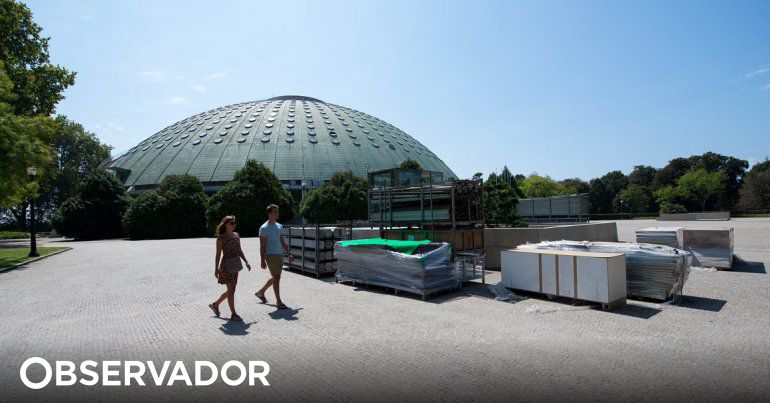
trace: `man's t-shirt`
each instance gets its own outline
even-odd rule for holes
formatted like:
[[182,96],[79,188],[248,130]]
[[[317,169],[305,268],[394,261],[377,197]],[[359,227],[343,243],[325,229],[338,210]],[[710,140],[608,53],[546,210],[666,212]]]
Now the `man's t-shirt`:
[[259,232],[259,237],[267,237],[265,252],[267,254],[283,254],[283,250],[281,245],[280,238],[282,234],[282,225],[278,223],[271,224],[268,220],[260,227]]

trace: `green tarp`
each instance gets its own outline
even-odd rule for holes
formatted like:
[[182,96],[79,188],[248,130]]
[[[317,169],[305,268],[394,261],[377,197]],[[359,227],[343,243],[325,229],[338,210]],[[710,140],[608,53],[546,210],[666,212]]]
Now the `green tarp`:
[[343,241],[339,244],[343,247],[363,245],[378,245],[391,247],[398,252],[411,255],[418,246],[432,242],[429,240],[422,240],[418,241],[410,240],[391,240],[379,238],[371,238],[369,239],[364,239],[347,241]]

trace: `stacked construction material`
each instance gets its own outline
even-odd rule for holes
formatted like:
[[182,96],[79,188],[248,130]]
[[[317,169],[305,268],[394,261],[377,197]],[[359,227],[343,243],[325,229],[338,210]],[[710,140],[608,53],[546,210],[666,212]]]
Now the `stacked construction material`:
[[305,226],[284,226],[283,233],[290,248],[290,252],[294,258],[293,262],[289,262],[288,256],[284,256],[284,264],[291,268],[319,275],[335,272],[334,242],[352,238],[352,229],[348,227],[337,227],[313,225]]
[[685,249],[693,255],[693,266],[713,267],[720,269],[732,269],[734,241],[733,243],[733,228],[725,228],[723,229],[685,229],[683,236]]
[[652,227],[650,228],[644,228],[636,231],[636,241],[639,243],[645,243],[662,245],[682,249],[683,247],[683,227]]
[[626,275],[628,296],[665,300],[672,297],[678,300],[681,296],[683,287],[687,279],[691,262],[691,255],[687,252],[674,248],[662,245],[635,243],[607,242],[563,241],[544,242],[519,246],[518,248],[569,250],[606,253],[624,253],[626,262]]
[[380,286],[415,293],[424,297],[443,290],[459,288],[461,284],[461,277],[451,258],[451,246],[447,243],[433,243],[429,241],[405,241],[375,238],[360,240],[336,242],[334,248],[336,260],[337,280],[343,282],[349,282]]

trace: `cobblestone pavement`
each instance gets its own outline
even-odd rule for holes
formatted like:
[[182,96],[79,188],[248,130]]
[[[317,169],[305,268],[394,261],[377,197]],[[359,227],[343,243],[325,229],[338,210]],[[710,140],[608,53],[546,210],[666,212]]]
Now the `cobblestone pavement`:
[[[675,400],[690,399],[730,401],[768,399],[770,373],[769,302],[770,220],[736,220],[730,222],[685,224],[703,226],[735,226],[736,254],[747,260],[731,272],[693,272],[685,289],[691,300],[679,307],[636,301],[610,313],[534,296],[518,303],[495,302],[486,286],[478,284],[429,300],[335,283],[332,277],[319,279],[295,273],[285,273],[282,283],[284,301],[293,309],[279,312],[274,306],[258,304],[253,294],[268,274],[258,268],[258,239],[243,239],[245,251],[255,270],[241,273],[236,296],[237,308],[246,323],[241,324],[214,317],[207,306],[224,288],[213,278],[213,239],[135,241],[51,242],[71,246],[72,250],[0,275],[0,401],[70,401],[150,399],[154,401],[268,399],[309,401],[392,400],[505,401],[542,400]],[[227,386],[220,381],[209,387],[156,387],[49,386],[37,391],[26,388],[19,379],[21,362],[34,355],[53,361],[153,360],[158,365],[167,360],[184,360],[190,370],[195,360],[208,360],[220,365],[229,360],[264,360],[270,364],[269,386]],[[620,239],[632,240],[634,229],[657,224],[649,221],[619,222]],[[499,273],[490,274],[488,281],[498,281]],[[228,307],[221,305],[223,317],[229,316]],[[31,370],[33,381],[43,375]]]

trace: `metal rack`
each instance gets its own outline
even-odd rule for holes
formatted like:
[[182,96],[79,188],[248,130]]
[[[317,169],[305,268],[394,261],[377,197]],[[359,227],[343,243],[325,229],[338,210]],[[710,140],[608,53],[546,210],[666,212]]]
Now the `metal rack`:
[[284,256],[284,266],[290,269],[295,269],[305,272],[315,274],[317,278],[322,275],[332,273],[336,270],[334,266],[334,242],[352,239],[352,225],[337,225],[306,224],[302,225],[284,225],[283,233],[289,246],[290,253],[295,259],[290,264],[288,256]]
[[[472,278],[484,278],[484,234],[483,183],[481,179],[460,180],[452,178],[444,180],[443,173],[413,169],[395,168],[368,173],[368,208],[370,224],[379,227],[382,238],[391,239],[414,240],[429,239],[436,242],[447,242],[453,245],[453,258],[463,251],[461,264],[467,266],[467,259],[474,260],[473,267],[482,266],[480,270],[472,270]],[[465,282],[471,277],[463,276]]]

